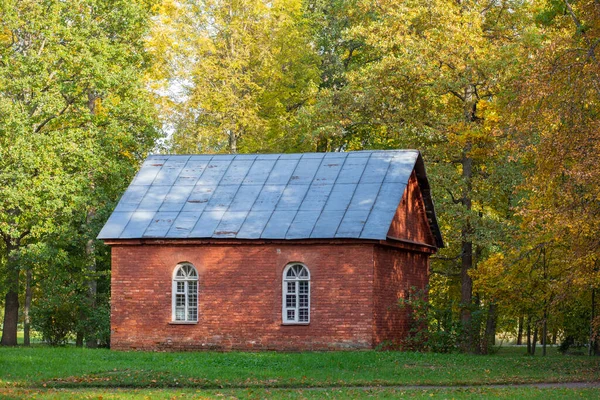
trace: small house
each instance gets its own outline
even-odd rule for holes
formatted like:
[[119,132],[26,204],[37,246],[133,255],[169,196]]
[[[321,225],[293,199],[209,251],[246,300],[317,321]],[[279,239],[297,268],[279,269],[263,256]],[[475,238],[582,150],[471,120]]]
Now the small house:
[[400,341],[409,331],[408,311],[397,306],[399,298],[406,297],[410,288],[424,288],[428,281],[429,256],[443,246],[422,158],[418,151],[409,150],[324,153],[244,155],[152,155],[148,157],[124,194],[98,237],[112,247],[111,344],[112,349],[175,350],[228,349],[303,350],[362,349]]

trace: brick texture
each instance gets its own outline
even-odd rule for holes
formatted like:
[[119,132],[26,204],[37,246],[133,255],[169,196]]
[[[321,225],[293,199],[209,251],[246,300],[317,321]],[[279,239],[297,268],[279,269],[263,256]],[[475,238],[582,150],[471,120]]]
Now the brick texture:
[[[112,282],[111,345],[112,349],[183,350],[210,349],[246,349],[302,350],[370,348],[373,342],[372,320],[373,268],[373,244],[337,245],[297,245],[275,244],[251,245],[114,245],[112,251]],[[283,325],[281,313],[282,297],[282,271],[289,262],[302,262],[309,268],[311,275],[311,320],[309,325]],[[191,262],[199,271],[199,322],[192,325],[171,324],[172,275],[177,263]]]
[[394,218],[388,232],[389,237],[423,243],[432,246],[436,245],[434,237],[432,233],[426,217],[426,212],[422,195],[418,185],[417,177],[413,171]]
[[423,289],[428,281],[428,261],[429,254],[425,253],[402,250],[384,246],[376,246],[375,250],[373,322],[373,336],[374,344],[386,343],[397,344],[406,336],[410,328],[407,309],[398,307],[398,299],[407,297],[411,288]]

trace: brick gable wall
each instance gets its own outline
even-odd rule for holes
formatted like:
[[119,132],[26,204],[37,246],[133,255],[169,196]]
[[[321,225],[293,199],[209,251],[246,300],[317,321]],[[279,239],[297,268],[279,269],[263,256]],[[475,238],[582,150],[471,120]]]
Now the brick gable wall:
[[415,172],[413,171],[388,232],[389,237],[407,240],[432,246],[436,245],[435,240],[426,217],[426,210]]

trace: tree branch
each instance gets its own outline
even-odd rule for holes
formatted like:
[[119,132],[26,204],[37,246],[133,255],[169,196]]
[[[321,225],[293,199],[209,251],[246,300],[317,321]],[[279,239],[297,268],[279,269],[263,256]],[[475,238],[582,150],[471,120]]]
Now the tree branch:
[[74,102],[74,100],[69,100],[66,105],[58,114],[52,115],[44,120],[34,131],[35,133],[39,133],[44,126],[49,122],[54,119],[59,117],[64,114],[67,110]]

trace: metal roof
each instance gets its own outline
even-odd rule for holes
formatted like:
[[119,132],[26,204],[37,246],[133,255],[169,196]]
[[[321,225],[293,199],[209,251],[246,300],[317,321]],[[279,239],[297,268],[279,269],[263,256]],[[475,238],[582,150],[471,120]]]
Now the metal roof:
[[145,161],[99,235],[98,239],[185,238],[288,239],[305,239],[352,238],[384,240],[411,174],[416,165],[419,183],[426,192],[425,201],[432,230],[442,246],[420,154],[416,149],[327,153],[240,155],[151,155]]

